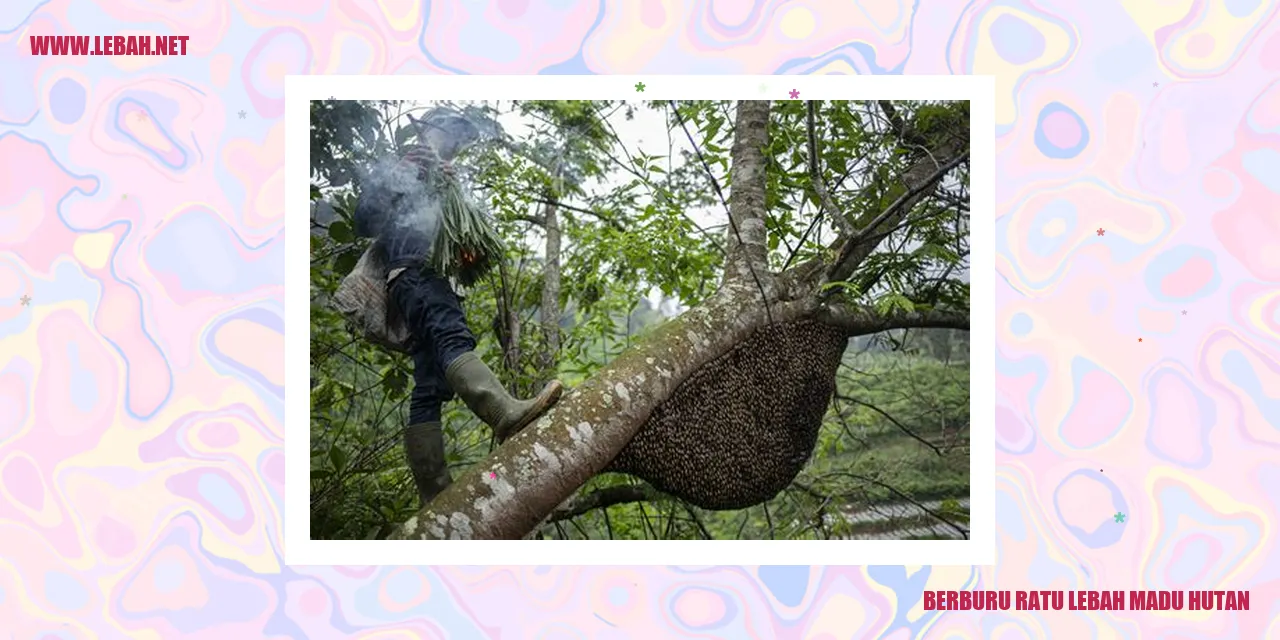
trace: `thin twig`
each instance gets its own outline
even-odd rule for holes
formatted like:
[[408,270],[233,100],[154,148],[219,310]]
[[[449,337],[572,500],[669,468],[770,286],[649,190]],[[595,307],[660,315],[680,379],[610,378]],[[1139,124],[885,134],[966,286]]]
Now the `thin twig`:
[[821,213],[825,213],[839,229],[841,234],[853,234],[853,227],[837,208],[828,191],[819,161],[816,137],[816,110],[814,101],[807,101],[806,117],[807,125],[809,177],[813,188],[818,198]]
[[838,399],[869,408],[876,412],[888,420],[902,432],[907,435],[933,450],[936,454],[940,456],[944,455],[943,451],[922,437],[914,433],[903,425],[890,414],[876,406],[867,402],[841,394],[835,394]]

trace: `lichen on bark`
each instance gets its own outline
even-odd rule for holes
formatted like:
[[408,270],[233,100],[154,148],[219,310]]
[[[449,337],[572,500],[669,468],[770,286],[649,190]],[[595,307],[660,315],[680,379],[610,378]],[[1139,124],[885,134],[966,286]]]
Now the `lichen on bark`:
[[[767,313],[762,305],[752,305],[724,291],[702,305],[660,325],[590,379],[566,395],[556,407],[458,479],[419,514],[412,527],[405,525],[392,537],[405,538],[469,536],[481,538],[520,539],[585,482],[605,468],[629,442],[659,404],[667,399],[694,371],[734,347],[769,319],[791,320],[806,308],[798,305],[774,305]],[[460,532],[446,519],[439,532],[430,529],[437,515],[466,514],[470,527]],[[535,445],[546,450],[541,456],[533,453]],[[669,375],[648,375],[656,370],[665,371]]]

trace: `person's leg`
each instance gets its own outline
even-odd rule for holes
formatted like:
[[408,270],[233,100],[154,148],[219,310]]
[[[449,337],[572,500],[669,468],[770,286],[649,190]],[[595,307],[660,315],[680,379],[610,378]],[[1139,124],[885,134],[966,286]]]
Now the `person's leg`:
[[492,428],[499,441],[504,441],[544,413],[559,399],[564,387],[557,381],[552,381],[532,400],[521,400],[511,397],[493,372],[474,351],[476,342],[468,327],[459,299],[446,279],[422,274],[415,268],[409,268],[391,282],[391,295],[422,348],[430,349],[448,385],[478,417]]
[[527,426],[551,408],[560,398],[564,388],[558,380],[552,380],[533,399],[523,400],[512,397],[489,367],[475,352],[462,353],[452,361],[446,371],[446,377],[450,386],[475,414],[493,429],[494,434],[499,442],[503,442]]
[[442,405],[452,397],[429,350],[419,349],[414,355],[414,387],[411,395],[409,424],[404,433],[404,444],[407,460],[422,506],[426,506],[437,495],[452,483],[447,464],[441,418]]
[[389,294],[406,324],[413,333],[419,349],[428,351],[441,372],[445,371],[455,358],[474,349],[477,341],[468,326],[459,299],[446,279],[432,275],[424,275],[416,265],[408,268],[394,278],[389,285]]

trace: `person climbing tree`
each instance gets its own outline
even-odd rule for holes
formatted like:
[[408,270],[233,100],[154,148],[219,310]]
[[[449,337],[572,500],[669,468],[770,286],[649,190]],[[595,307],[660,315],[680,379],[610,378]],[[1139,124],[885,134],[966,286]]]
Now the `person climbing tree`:
[[[312,104],[312,201],[332,200],[333,218],[312,223],[312,539],[779,539],[967,537],[968,437],[925,434],[942,419],[966,433],[969,419],[968,354],[990,356],[989,342],[969,341],[969,103],[962,101],[784,101],[590,102],[569,100],[462,103],[460,120],[436,112],[411,150],[402,144],[417,132],[401,114],[420,103]],[[449,308],[431,321],[462,328],[455,286],[474,292],[463,302],[473,321],[492,313],[505,338],[480,342],[480,355],[536,389],[557,375],[573,387],[534,423],[495,451],[485,447],[489,428],[449,430],[454,477],[426,484],[427,494],[449,484],[420,509],[394,459],[404,418],[395,414],[409,377],[415,378],[413,424],[429,422],[422,410],[437,391],[453,396],[447,329],[440,339],[414,340],[397,314],[428,315],[403,301],[433,276]],[[450,162],[491,213],[506,250],[453,241],[474,228]],[[965,337],[956,364],[922,353],[923,340],[937,330]],[[371,245],[383,244],[398,278],[387,291],[388,266],[375,263]],[[865,521],[871,511],[910,504],[911,514],[887,510],[894,523]],[[468,283],[488,260],[502,266],[473,290]],[[356,217],[378,243],[355,242]],[[348,325],[374,338],[353,344]],[[367,309],[369,323],[353,322],[352,309]],[[387,352],[414,354],[413,365]],[[500,116],[515,135],[495,127]],[[385,165],[375,159],[400,148]]]
[[408,146],[395,158],[376,167],[361,189],[353,215],[355,235],[374,239],[374,250],[387,270],[387,292],[392,310],[411,332],[414,387],[403,442],[409,467],[423,506],[453,482],[446,463],[441,406],[456,394],[492,430],[497,440],[502,443],[548,410],[561,397],[563,386],[553,379],[533,399],[518,399],[509,394],[490,367],[475,352],[476,345],[452,280],[468,286],[481,276],[491,263],[500,260],[501,247],[483,217],[475,214],[472,203],[461,192],[451,163],[460,151],[480,138],[479,128],[464,116],[442,107],[415,121],[422,144]]

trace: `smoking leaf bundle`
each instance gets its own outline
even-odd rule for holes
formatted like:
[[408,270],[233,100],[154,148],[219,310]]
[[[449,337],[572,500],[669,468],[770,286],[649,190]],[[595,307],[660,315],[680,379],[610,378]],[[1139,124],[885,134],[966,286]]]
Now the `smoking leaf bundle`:
[[447,177],[438,182],[441,211],[441,224],[435,238],[431,256],[431,267],[437,273],[454,278],[464,286],[470,286],[482,278],[504,255],[504,246],[487,212],[464,193],[460,184],[455,178]]

